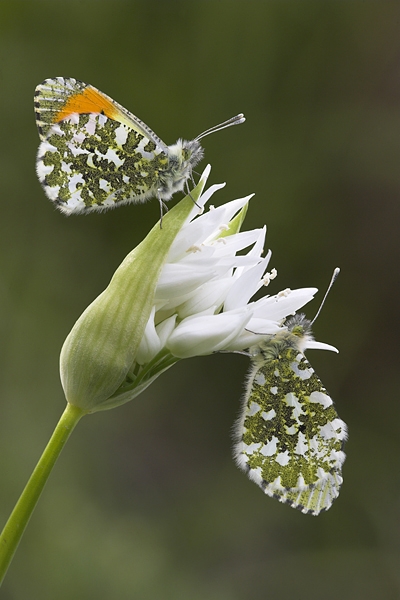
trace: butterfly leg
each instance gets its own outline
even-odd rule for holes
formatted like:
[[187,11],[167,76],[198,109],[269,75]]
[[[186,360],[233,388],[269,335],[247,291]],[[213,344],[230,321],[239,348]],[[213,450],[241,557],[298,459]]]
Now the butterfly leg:
[[163,215],[169,211],[168,207],[162,199],[158,190],[157,197],[159,202],[160,208],[160,229],[162,229],[162,223]]
[[[188,182],[187,181],[185,182],[187,193],[192,200],[195,205],[200,209],[202,208],[195,200],[191,194],[191,193]],[[191,173],[191,179],[194,186],[196,185]]]

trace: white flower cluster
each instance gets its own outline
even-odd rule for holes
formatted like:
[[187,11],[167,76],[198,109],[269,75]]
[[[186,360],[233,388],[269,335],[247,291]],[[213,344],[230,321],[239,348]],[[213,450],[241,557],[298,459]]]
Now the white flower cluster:
[[[263,337],[275,334],[284,327],[285,318],[293,314],[313,298],[317,288],[287,289],[272,296],[266,296],[251,302],[252,296],[276,277],[276,269],[266,272],[271,256],[270,250],[263,258],[266,228],[237,232],[234,217],[247,205],[251,195],[199,214],[198,205],[194,209],[174,241],[157,283],[154,305],[135,361],[142,365],[148,363],[164,348],[177,358],[205,355],[218,351],[241,351],[259,344]],[[201,195],[197,203],[202,209],[211,196],[225,184],[212,186]],[[310,340],[308,347],[333,349],[333,347]],[[202,179],[206,178],[210,172],[208,167],[203,174]]]

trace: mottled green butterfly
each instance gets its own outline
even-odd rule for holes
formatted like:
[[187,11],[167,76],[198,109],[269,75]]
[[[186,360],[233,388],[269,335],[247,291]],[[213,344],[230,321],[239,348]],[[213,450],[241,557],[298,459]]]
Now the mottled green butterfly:
[[35,96],[36,120],[41,141],[37,158],[37,174],[47,196],[65,214],[99,211],[123,204],[144,202],[152,197],[157,197],[163,213],[163,202],[168,201],[175,192],[183,190],[195,166],[204,156],[199,140],[211,133],[232,125],[243,123],[246,119],[240,114],[204,132],[191,141],[179,139],[174,145],[167,146],[147,125],[115,101],[92,86],[72,78],[57,77],[53,79],[48,79],[36,87]]
[[[342,482],[342,468],[345,458],[343,446],[347,436],[347,425],[339,418],[330,396],[304,355],[306,347],[317,347],[318,343],[313,341],[311,327],[319,313],[320,309],[312,322],[301,314],[288,318],[283,331],[266,339],[250,350],[252,363],[248,378],[241,415],[236,425],[234,453],[238,466],[248,474],[249,478],[260,486],[266,494],[292,506],[307,514],[316,515],[328,509],[338,495]],[[330,285],[320,308],[339,270],[336,269]]]

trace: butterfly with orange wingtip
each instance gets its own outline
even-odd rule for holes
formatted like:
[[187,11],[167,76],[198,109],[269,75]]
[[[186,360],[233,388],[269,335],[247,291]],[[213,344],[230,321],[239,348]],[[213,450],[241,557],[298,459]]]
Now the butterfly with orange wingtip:
[[245,117],[240,114],[204,132],[191,141],[179,139],[175,144],[168,146],[143,122],[112,99],[92,86],[72,78],[57,77],[53,79],[47,79],[36,88],[35,95],[36,120],[41,142],[38,151],[36,169],[39,180],[47,196],[64,214],[83,213],[104,210],[121,204],[145,202],[153,196],[159,199],[162,216],[164,202],[169,200],[175,192],[183,190],[195,166],[204,157],[200,139],[209,134],[229,126],[244,123]]

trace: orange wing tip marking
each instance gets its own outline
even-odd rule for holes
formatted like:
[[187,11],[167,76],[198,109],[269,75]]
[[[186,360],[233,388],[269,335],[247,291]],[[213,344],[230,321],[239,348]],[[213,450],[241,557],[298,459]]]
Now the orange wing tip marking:
[[114,118],[118,111],[111,100],[110,100],[92,87],[86,87],[81,93],[72,95],[67,101],[61,110],[56,115],[53,122],[56,123],[68,117],[73,113],[83,114],[92,113],[102,113],[110,118]]

